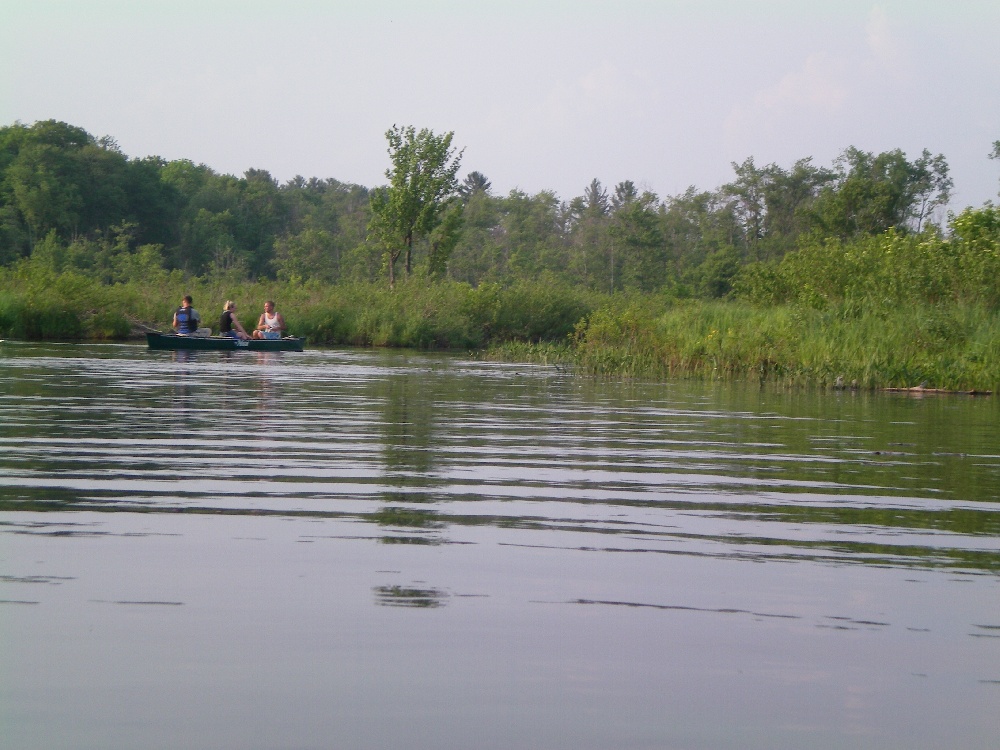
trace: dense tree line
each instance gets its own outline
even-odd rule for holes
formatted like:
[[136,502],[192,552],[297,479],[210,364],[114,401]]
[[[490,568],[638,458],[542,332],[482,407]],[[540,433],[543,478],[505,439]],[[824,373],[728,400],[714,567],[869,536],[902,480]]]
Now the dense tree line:
[[127,158],[110,138],[96,139],[78,127],[48,120],[28,127],[20,124],[0,129],[0,264],[6,265],[40,253],[63,270],[69,267],[116,282],[150,267],[181,270],[194,276],[228,273],[248,278],[317,279],[327,281],[378,274],[380,260],[364,247],[369,214],[369,190],[330,180],[296,178],[281,186],[266,170],[249,170],[240,179],[185,160],[166,161],[158,157]]
[[[803,158],[787,168],[757,165],[752,158],[734,166],[733,181],[713,190],[692,189],[664,199],[627,181],[608,187],[596,179],[568,202],[551,192],[495,194],[487,176],[475,171],[457,180],[460,156],[451,146],[451,137],[401,127],[389,131],[389,185],[372,189],[331,179],[297,177],[281,185],[265,170],[251,169],[241,177],[219,174],[202,164],[156,157],[129,158],[107,137],[99,139],[67,123],[49,121],[0,127],[0,266],[35,261],[58,271],[73,270],[108,283],[145,277],[152,270],[179,270],[190,275],[328,283],[389,279],[400,251],[405,251],[404,271],[481,285],[547,277],[602,292],[666,290],[677,297],[725,297],[742,267],[778,262],[797,248],[816,245],[818,238],[840,242],[880,236],[892,228],[897,236],[926,234],[947,202],[952,184],[944,157],[925,151],[912,161],[900,150],[875,154],[848,147],[829,168]],[[414,196],[421,179],[429,203]]]

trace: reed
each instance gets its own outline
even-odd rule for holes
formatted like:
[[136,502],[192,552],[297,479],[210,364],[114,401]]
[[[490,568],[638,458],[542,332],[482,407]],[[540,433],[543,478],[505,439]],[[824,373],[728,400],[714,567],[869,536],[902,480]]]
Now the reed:
[[759,307],[737,302],[679,304],[657,315],[639,307],[615,311],[605,307],[595,312],[577,332],[577,362],[591,373],[635,377],[687,376],[717,379],[746,379],[750,378],[827,387],[881,388],[918,386],[959,390],[996,390],[1000,384],[1000,315],[979,304],[906,305],[891,309],[860,309],[851,305],[836,305],[820,310],[802,306]]
[[394,290],[380,284],[355,284],[330,287],[295,309],[303,333],[316,343],[398,347],[471,349],[511,341],[533,341],[566,340],[580,319],[597,306],[594,296],[586,291],[544,281],[519,283],[508,287],[486,284],[474,288],[465,283],[442,281],[429,283],[422,278],[399,282]]
[[528,362],[543,365],[569,366],[576,363],[577,359],[576,351],[570,342],[542,342],[506,341],[489,347],[486,351],[477,353],[481,358],[492,360],[510,362]]
[[873,298],[762,306],[741,301],[677,301],[658,294],[603,295],[542,279],[505,286],[408,278],[392,289],[382,284],[363,283],[339,285],[250,282],[234,278],[187,278],[177,272],[161,274],[149,280],[105,285],[76,273],[34,273],[11,274],[0,280],[0,336],[27,339],[99,340],[128,338],[145,328],[168,329],[173,311],[184,294],[192,295],[205,323],[213,325],[225,299],[235,299],[243,323],[253,326],[265,299],[274,299],[295,334],[307,336],[312,345],[343,345],[480,350],[490,357],[554,363],[575,362],[583,371],[606,376],[653,378],[682,377],[735,380],[753,379],[814,386],[871,388],[924,386],[960,390],[997,390],[1000,386],[1000,316],[986,301],[896,302],[892,306]]
[[191,294],[205,324],[216,327],[225,300],[235,300],[241,321],[248,327],[255,323],[265,299],[274,299],[294,334],[306,336],[313,344],[400,347],[431,349],[472,349],[509,341],[566,340],[580,319],[596,308],[601,296],[544,279],[505,286],[486,284],[474,288],[465,283],[414,278],[400,281],[393,290],[379,283],[357,283],[332,286],[315,283],[251,282],[235,278],[189,278],[178,272],[162,274],[148,282],[136,281],[107,285],[73,272],[54,273],[26,266],[0,281],[0,335],[26,339],[123,339],[147,329],[168,329],[174,311],[183,295]]

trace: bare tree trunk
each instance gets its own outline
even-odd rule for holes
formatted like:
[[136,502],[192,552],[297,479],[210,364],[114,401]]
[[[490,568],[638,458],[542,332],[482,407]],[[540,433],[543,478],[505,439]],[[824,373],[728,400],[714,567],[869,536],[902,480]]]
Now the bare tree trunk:
[[390,289],[394,288],[395,279],[394,272],[395,262],[396,262],[401,251],[397,250],[395,251],[391,250],[389,252],[389,283]]

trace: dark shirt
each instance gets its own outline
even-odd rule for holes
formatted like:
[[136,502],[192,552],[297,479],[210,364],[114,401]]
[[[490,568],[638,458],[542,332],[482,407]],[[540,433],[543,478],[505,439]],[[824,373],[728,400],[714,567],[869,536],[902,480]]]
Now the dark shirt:
[[232,312],[227,310],[222,313],[220,320],[220,334],[232,333]]

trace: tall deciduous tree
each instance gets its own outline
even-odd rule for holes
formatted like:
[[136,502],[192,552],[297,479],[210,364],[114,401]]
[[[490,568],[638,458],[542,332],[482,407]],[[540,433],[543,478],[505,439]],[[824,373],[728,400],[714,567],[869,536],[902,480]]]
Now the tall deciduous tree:
[[457,175],[462,153],[452,148],[453,131],[437,136],[426,127],[417,132],[413,126],[393,126],[386,134],[392,167],[385,172],[390,184],[374,190],[371,197],[372,218],[369,224],[369,235],[383,247],[386,252],[390,286],[395,284],[395,263],[405,249],[405,268],[408,276],[412,269],[413,242],[428,236],[442,223],[445,213],[457,210],[450,200],[458,192]]
[[929,213],[936,207],[947,203],[952,184],[944,157],[931,155],[926,149],[915,162],[909,162],[900,149],[875,155],[850,146],[835,163],[836,175],[834,182],[822,190],[816,204],[817,216],[820,226],[828,233],[843,238],[882,233],[892,226],[903,232],[910,228],[921,230]]
[[67,236],[77,233],[83,200],[76,173],[76,165],[70,153],[50,144],[41,143],[23,147],[7,171],[7,182],[10,187],[14,205],[23,217],[29,231],[32,245],[52,229]]
[[834,174],[830,169],[813,166],[811,156],[796,161],[788,171],[772,165],[772,177],[766,191],[766,211],[764,223],[766,243],[762,254],[763,259],[779,258],[795,247],[799,237],[813,229],[815,220],[813,204],[823,187],[834,179]]
[[760,245],[765,236],[766,196],[774,174],[773,165],[759,168],[754,164],[754,160],[751,156],[741,164],[731,163],[737,179],[722,188],[725,194],[735,201],[735,211],[744,233],[743,240],[750,258],[755,260],[760,259]]
[[650,291],[662,287],[667,279],[669,269],[667,260],[665,243],[658,213],[659,201],[656,195],[647,191],[639,196],[632,181],[624,181],[617,186],[612,201],[614,207],[610,221],[609,232],[610,237],[609,290],[613,293],[618,289],[639,289]]
[[918,233],[922,230],[936,208],[947,205],[954,182],[949,175],[949,168],[943,155],[932,156],[928,150],[924,149],[920,157],[911,166],[911,181],[912,199],[909,213],[911,222]]

